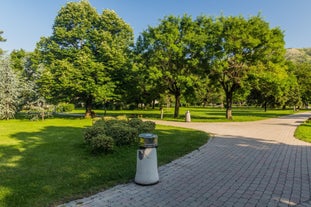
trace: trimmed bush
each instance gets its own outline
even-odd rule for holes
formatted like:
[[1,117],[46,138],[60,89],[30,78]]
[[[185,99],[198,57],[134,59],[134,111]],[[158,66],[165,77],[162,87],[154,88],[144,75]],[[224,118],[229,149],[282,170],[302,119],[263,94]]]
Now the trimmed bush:
[[149,121],[145,121],[145,122],[138,118],[134,118],[130,120],[129,123],[130,126],[137,129],[139,134],[142,133],[152,133],[155,129],[156,125],[155,122]]
[[96,136],[91,139],[90,141],[90,145],[92,153],[96,154],[99,153],[107,153],[113,151],[114,143],[114,142],[113,138],[104,134],[103,134]]
[[104,135],[105,133],[105,131],[104,127],[99,126],[95,125],[91,126],[93,127],[89,127],[85,129],[84,134],[84,140],[86,144],[90,144],[93,138],[98,136],[100,135]]
[[121,125],[128,126],[127,121],[123,120],[111,119],[107,120],[99,120],[95,122],[93,126],[96,126],[104,128],[105,130],[109,130],[109,127],[110,129],[113,125],[117,124]]
[[136,142],[138,134],[138,133],[137,129],[125,125],[121,123],[119,124],[115,124],[110,127],[106,130],[106,134],[114,139],[116,145],[119,146],[130,145]]
[[138,130],[139,130],[139,133],[151,133],[155,130],[156,126],[155,122],[149,121],[145,121],[145,123],[144,121]]
[[128,119],[126,115],[120,115],[116,117],[117,120],[121,120],[128,121]]
[[56,111],[59,112],[69,112],[74,110],[75,108],[74,104],[64,103],[59,103],[56,108]]
[[131,145],[138,142],[138,133],[152,133],[155,129],[155,123],[151,121],[147,121],[143,122],[142,119],[134,118],[129,121],[113,119],[105,120],[98,120],[94,122],[92,127],[86,128],[84,132],[84,139],[86,144],[90,145],[92,153],[106,152],[112,151],[114,145],[119,146]]
[[133,118],[129,120],[128,124],[132,127],[138,129],[142,126],[143,122],[141,119],[137,118]]

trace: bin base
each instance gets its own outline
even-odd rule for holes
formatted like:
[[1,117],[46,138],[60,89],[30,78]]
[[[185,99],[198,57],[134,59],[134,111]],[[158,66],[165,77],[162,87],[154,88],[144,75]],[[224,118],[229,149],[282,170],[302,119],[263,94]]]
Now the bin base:
[[145,184],[147,183],[140,183],[135,181],[137,180],[133,181],[135,182],[135,184],[142,186],[149,186],[154,185],[159,183],[159,181],[153,182],[155,183],[151,183]]
[[157,152],[156,148],[147,148],[145,149],[141,149],[137,150],[137,162],[135,179],[135,183],[141,185],[153,185],[158,183],[159,182],[159,178],[157,164]]

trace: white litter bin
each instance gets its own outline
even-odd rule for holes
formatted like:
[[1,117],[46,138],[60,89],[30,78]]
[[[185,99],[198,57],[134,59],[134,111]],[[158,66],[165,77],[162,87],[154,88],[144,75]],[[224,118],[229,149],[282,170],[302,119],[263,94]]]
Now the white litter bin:
[[189,109],[185,114],[185,121],[187,122],[191,122],[191,117]]
[[157,163],[157,155],[158,137],[157,135],[149,133],[144,133],[139,135],[139,148],[137,151],[137,162],[135,179],[135,183],[139,184],[140,185],[151,185],[155,184],[159,182],[158,168]]

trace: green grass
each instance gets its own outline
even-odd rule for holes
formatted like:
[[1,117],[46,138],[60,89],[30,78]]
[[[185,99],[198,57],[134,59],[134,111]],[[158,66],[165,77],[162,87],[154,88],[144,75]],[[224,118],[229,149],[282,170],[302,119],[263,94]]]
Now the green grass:
[[306,121],[306,122],[302,124],[296,129],[295,133],[295,137],[299,139],[304,141],[309,142],[311,143],[311,121]]
[[[94,156],[90,154],[83,143],[83,138],[82,134],[85,127],[91,125],[91,120],[75,118],[56,118],[43,121],[14,120],[4,121],[0,121],[0,207],[38,207],[51,206],[65,202],[74,199],[89,195],[117,184],[131,181],[135,177],[136,163],[136,152],[137,146],[133,146],[117,148],[113,154]],[[194,150],[205,143],[209,137],[206,133],[185,129],[161,126],[157,126],[156,133],[159,137],[158,157],[158,161],[160,165],[167,163],[185,154]]]
[[[205,107],[207,108],[199,107],[180,107],[180,116],[177,120],[173,118],[174,110],[173,108],[164,108],[164,120],[173,121],[184,121],[186,111],[189,110],[191,114],[191,121],[196,122],[223,122],[234,121],[238,122],[245,121],[253,121],[282,116],[287,115],[294,113],[292,109],[285,110],[277,109],[268,109],[265,113],[262,108],[249,107],[237,107],[233,108],[233,120],[227,120],[225,117],[226,111],[224,108],[214,107]],[[105,116],[114,116],[125,115],[129,117],[135,115],[142,115],[143,118],[152,119],[160,119],[160,111],[158,107],[157,109],[139,110],[108,110]],[[84,114],[85,110],[79,109],[81,110],[75,110],[70,113]],[[95,110],[96,114],[100,116],[104,115],[104,110]]]

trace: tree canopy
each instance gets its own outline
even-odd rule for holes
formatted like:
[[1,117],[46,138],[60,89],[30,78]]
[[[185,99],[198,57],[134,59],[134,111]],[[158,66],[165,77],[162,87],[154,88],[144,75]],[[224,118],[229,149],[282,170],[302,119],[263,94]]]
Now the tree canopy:
[[200,91],[199,87],[203,87],[202,81],[206,82],[205,86],[207,91],[208,82],[220,86],[224,91],[225,97],[226,117],[232,120],[232,106],[235,94],[249,93],[250,89],[253,87],[261,88],[257,90],[265,91],[261,84],[254,85],[259,79],[267,81],[267,86],[271,86],[272,83],[279,88],[278,84],[284,76],[286,67],[284,58],[285,52],[283,34],[279,28],[270,28],[268,23],[263,20],[260,16],[251,17],[247,19],[241,16],[233,17],[226,17],[222,16],[217,18],[202,16],[198,17],[194,20],[190,17],[186,15],[182,17],[169,16],[160,21],[159,25],[155,27],[150,27],[138,38],[137,47],[141,52],[140,54],[145,61],[145,65],[148,67],[150,76],[159,79],[166,88],[175,98],[175,110],[174,117],[178,117],[178,111],[181,96],[195,96],[195,91]]
[[254,82],[254,78],[258,78],[258,73],[261,79],[269,78],[273,78],[273,81],[277,81],[273,75],[276,70],[283,71],[285,66],[285,61],[284,57],[285,53],[283,34],[279,28],[270,28],[268,23],[263,20],[260,16],[256,16],[246,19],[240,16],[234,17],[225,17],[223,16],[216,19],[214,23],[216,24],[218,29],[211,31],[216,32],[217,40],[212,44],[217,46],[210,48],[214,51],[210,62],[211,66],[207,71],[210,75],[211,79],[217,81],[222,87],[225,93],[225,99],[226,115],[227,119],[232,119],[232,106],[234,95],[237,92],[242,89],[244,90],[251,87]]
[[168,16],[161,20],[160,24],[155,27],[150,27],[142,33],[137,42],[137,48],[144,61],[144,63],[148,68],[150,76],[160,84],[163,86],[164,90],[169,90],[167,91],[175,97],[175,107],[174,116],[176,119],[179,115],[180,100],[182,95],[185,95],[186,91],[195,85],[198,77],[193,71],[198,63],[197,59],[193,57],[193,48],[190,46],[197,41],[196,31],[196,27],[191,17],[185,15],[182,17]]
[[86,109],[86,116],[90,116],[92,108],[92,104],[97,101],[103,102],[112,98],[117,85],[118,74],[125,70],[128,64],[129,48],[133,43],[133,32],[130,26],[123,21],[114,11],[109,10],[105,10],[100,14],[86,1],[67,3],[59,12],[54,23],[52,36],[41,39],[37,46],[36,51],[41,57],[41,62],[44,66],[41,78],[39,82],[41,87],[41,92],[48,100],[56,102],[59,101],[83,102]]
[[0,119],[8,119],[13,118],[15,114],[18,110],[19,98],[20,98],[21,88],[19,80],[17,74],[12,70],[10,66],[9,59],[5,58],[5,59],[1,58],[0,61]]
[[[6,39],[2,37],[2,36],[4,32],[2,31],[0,31],[0,42],[5,42],[6,40]],[[3,51],[0,47],[0,55],[4,54],[3,53]]]
[[[26,52],[22,50],[15,50],[11,52],[8,68],[3,62],[1,67],[12,71],[28,90],[23,90],[21,95],[29,98],[19,99],[28,102],[43,97],[50,103],[69,102],[83,105],[85,109],[85,115],[90,116],[94,105],[98,103],[102,105],[109,102],[121,102],[131,106],[154,104],[159,101],[175,102],[174,118],[179,117],[179,107],[183,104],[200,104],[205,106],[209,103],[216,104],[223,104],[226,109],[226,117],[232,120],[232,107],[234,103],[240,103],[260,105],[266,109],[270,106],[284,107],[288,105],[295,106],[303,103],[307,106],[310,100],[310,79],[310,49],[291,49],[286,55],[284,35],[280,28],[273,28],[259,15],[246,18],[242,16],[224,16],[214,17],[202,15],[195,18],[187,15],[179,16],[167,16],[160,20],[158,25],[149,27],[140,34],[134,44],[133,29],[112,10],[104,10],[100,13],[86,0],[75,2],[70,2],[61,8],[55,18],[52,35],[48,37],[42,37],[38,43],[34,52]],[[0,43],[5,40],[0,30]],[[293,56],[297,61],[285,61]]]

